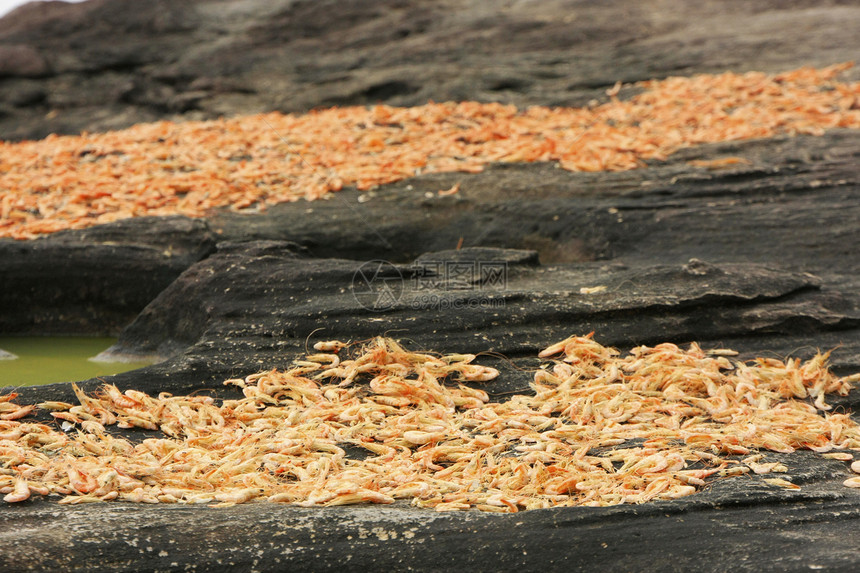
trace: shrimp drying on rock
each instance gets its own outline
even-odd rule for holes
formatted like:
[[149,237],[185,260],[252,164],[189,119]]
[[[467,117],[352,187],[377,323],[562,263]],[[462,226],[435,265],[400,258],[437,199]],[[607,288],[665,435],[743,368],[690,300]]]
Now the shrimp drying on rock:
[[[682,498],[707,487],[709,479],[739,475],[791,472],[788,463],[766,461],[764,451],[860,449],[860,429],[848,414],[822,410],[823,395],[847,392],[856,377],[838,378],[827,370],[827,352],[810,359],[732,361],[734,351],[667,344],[635,347],[627,355],[596,342],[592,334],[570,337],[539,352],[546,361],[534,374],[530,392],[492,401],[485,385],[502,374],[497,369],[475,363],[476,354],[413,352],[397,341],[380,337],[356,344],[327,341],[285,370],[266,370],[224,382],[241,389],[241,398],[218,401],[210,396],[150,395],[106,385],[89,394],[74,386],[79,405],[45,402],[39,408],[79,429],[65,433],[49,425],[16,420],[0,421],[0,467],[13,468],[0,475],[0,490],[12,504],[37,495],[64,496],[59,503],[74,504],[119,500],[143,503],[199,503],[225,505],[266,501],[315,507],[412,499],[413,505],[443,511],[468,510],[508,512],[558,506],[601,506]],[[111,434],[110,425],[160,431],[135,444]],[[18,413],[13,395],[0,399],[5,411]],[[796,488],[788,479],[770,478],[768,484]],[[367,452],[366,458],[346,453],[355,450]]]
[[[478,173],[494,162],[553,162],[570,171],[617,171],[641,168],[650,160],[663,160],[682,148],[711,143],[800,134],[820,135],[830,128],[860,129],[860,82],[838,82],[836,77],[852,64],[839,64],[821,69],[805,68],[775,75],[752,72],[666,78],[636,83],[641,93],[624,102],[614,96],[604,104],[586,108],[513,107],[497,103],[451,102],[399,108],[382,105],[325,109],[301,115],[273,113],[207,121],[157,122],[109,132],[66,136],[50,135],[41,141],[0,142],[0,189],[0,237],[27,239],[67,229],[78,229],[135,216],[178,215],[203,218],[212,208],[256,209],[300,199],[314,200],[352,185],[360,191],[426,173],[461,172]],[[712,168],[745,164],[742,158],[725,158],[703,164]],[[317,350],[336,353],[336,347],[323,340]],[[283,162],[298,149],[303,160]],[[454,194],[460,187],[456,184],[439,195]],[[80,152],[84,149],[99,149],[97,154]],[[193,171],[182,168],[193,162]]]

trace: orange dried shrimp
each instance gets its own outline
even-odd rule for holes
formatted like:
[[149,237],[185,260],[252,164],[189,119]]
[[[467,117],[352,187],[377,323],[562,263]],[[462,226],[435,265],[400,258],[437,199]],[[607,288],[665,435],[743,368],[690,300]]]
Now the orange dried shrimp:
[[[498,377],[498,370],[473,363],[475,355],[409,352],[392,339],[378,338],[360,347],[333,341],[316,344],[319,353],[305,356],[286,371],[265,371],[224,382],[241,389],[243,398],[218,401],[206,396],[150,395],[106,385],[90,396],[74,386],[80,404],[48,402],[37,405],[63,423],[67,433],[26,419],[32,407],[14,404],[14,394],[0,399],[10,417],[0,421],[0,491],[8,502],[24,501],[32,494],[63,496],[60,502],[74,504],[114,499],[150,503],[239,503],[262,500],[312,507],[411,500],[413,505],[443,511],[473,509],[495,512],[562,506],[600,506],[680,498],[701,490],[713,476],[787,472],[783,463],[765,460],[763,451],[860,450],[860,427],[845,413],[829,413],[827,394],[845,394],[860,375],[838,378],[828,371],[826,353],[807,361],[760,359],[750,362],[730,361],[731,350],[704,351],[694,343],[686,351],[670,343],[633,348],[626,357],[586,336],[573,336],[542,351],[541,358],[557,357],[535,372],[531,392],[495,402],[477,386]],[[161,431],[164,437],[149,437],[136,444],[105,431],[110,424]],[[787,479],[768,478],[772,486],[798,488]],[[852,460],[847,451],[836,459]]]
[[491,162],[558,161],[561,167],[572,171],[628,170],[642,166],[644,160],[660,160],[683,147],[706,143],[768,137],[778,134],[822,134],[826,128],[860,128],[860,83],[839,83],[834,77],[851,64],[841,64],[818,70],[809,67],[773,76],[755,72],[672,78],[636,84],[645,91],[628,101],[619,101],[610,89],[611,102],[586,109],[534,107],[523,110],[495,103],[440,103],[408,108],[382,106],[335,108],[298,115],[268,114],[200,122],[140,124],[124,130],[76,136],[50,136],[37,142],[0,142],[0,237],[26,239],[64,229],[75,229],[135,216],[181,214],[199,218],[214,208],[248,209],[302,199],[314,200],[350,184],[361,190],[428,172],[478,172]]

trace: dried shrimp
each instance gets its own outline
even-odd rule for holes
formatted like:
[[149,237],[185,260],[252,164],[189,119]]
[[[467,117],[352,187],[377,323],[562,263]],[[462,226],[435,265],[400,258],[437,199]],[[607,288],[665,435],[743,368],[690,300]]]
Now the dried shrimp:
[[[841,64],[822,69],[804,68],[772,76],[757,72],[677,77],[635,84],[644,91],[626,102],[609,90],[610,102],[582,109],[534,107],[523,110],[495,103],[435,103],[403,109],[388,106],[332,108],[301,115],[267,114],[219,120],[141,124],[119,131],[68,136],[52,135],[40,141],[0,142],[0,237],[27,239],[65,229],[76,229],[136,216],[181,214],[199,218],[214,208],[259,209],[281,202],[316,199],[350,185],[362,190],[429,172],[480,172],[488,163],[554,161],[569,171],[627,170],[643,166],[645,160],[661,160],[681,148],[706,143],[768,137],[778,134],[822,134],[827,128],[860,128],[860,83],[840,83],[834,78],[851,64]],[[699,164],[710,169],[745,164],[745,158],[729,158]],[[439,195],[456,193],[457,185]]]
[[[12,415],[0,421],[0,493],[7,502],[21,502],[35,495],[61,496],[60,503],[72,504],[114,500],[147,503],[196,503],[226,505],[265,500],[309,507],[411,500],[412,505],[443,511],[474,509],[499,513],[559,506],[601,506],[682,498],[702,490],[715,478],[747,474],[787,474],[788,466],[765,458],[765,453],[809,449],[839,460],[852,460],[847,450],[860,450],[860,426],[846,413],[833,413],[826,396],[847,393],[860,375],[840,379],[827,369],[828,352],[808,360],[761,358],[747,362],[729,359],[736,353],[726,349],[704,351],[694,343],[685,350],[671,343],[636,347],[625,355],[586,336],[571,336],[539,353],[545,364],[535,371],[531,391],[494,402],[487,392],[500,371],[476,363],[472,354],[441,355],[409,351],[392,339],[377,338],[363,344],[325,341],[287,370],[264,371],[224,382],[240,391],[242,397],[218,400],[209,396],[151,395],[106,384],[90,395],[73,386],[79,403],[47,402],[35,405],[67,430],[31,420],[33,406],[16,404],[14,393],[0,398],[4,411]],[[154,433],[136,443],[108,431],[111,425],[148,429]],[[788,477],[763,478],[779,488],[798,489]],[[844,483],[856,488],[856,477]]]

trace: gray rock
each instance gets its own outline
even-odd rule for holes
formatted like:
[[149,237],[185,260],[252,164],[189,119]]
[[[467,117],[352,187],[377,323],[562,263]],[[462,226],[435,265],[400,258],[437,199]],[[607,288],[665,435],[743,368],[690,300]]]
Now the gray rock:
[[7,77],[17,77],[30,78],[42,76],[47,74],[49,70],[49,66],[37,49],[32,46],[24,44],[8,44],[6,45],[0,45],[0,78]]
[[9,92],[5,98],[8,103],[16,107],[24,107],[36,105],[43,102],[47,96],[43,88],[37,85],[30,85],[22,84]]
[[0,333],[20,335],[69,334],[114,335],[192,263],[208,255],[214,248],[214,240],[205,222],[179,217],[160,218],[155,226],[150,219],[131,219],[84,230],[61,232],[33,241],[0,240]]
[[575,508],[540,510],[517,514],[445,513],[418,510],[404,505],[310,509],[263,503],[213,509],[199,506],[157,506],[110,503],[64,506],[38,501],[0,513],[5,533],[0,540],[0,565],[6,570],[168,571],[185,568],[209,571],[351,571],[382,570],[405,571],[593,571],[595,566],[635,571],[802,571],[811,566],[849,571],[857,558],[853,519],[860,497],[838,483],[847,476],[843,464],[802,453],[798,456],[807,459],[803,490],[791,493],[765,485],[760,476],[716,482],[710,489],[688,500],[606,508]]
[[[617,3],[566,1],[512,3],[503,10],[479,0],[461,2],[380,0],[370,5],[354,0],[251,0],[230,3],[219,0],[184,0],[141,2],[130,0],[94,0],[78,4],[47,2],[26,5],[0,20],[0,45],[28,46],[31,54],[27,68],[41,76],[54,113],[48,118],[40,103],[0,119],[0,136],[9,139],[38,138],[52,132],[67,133],[112,129],[162,117],[206,118],[272,111],[299,112],[322,106],[375,104],[412,105],[435,101],[471,99],[527,105],[582,105],[605,98],[605,90],[615,84],[690,73],[756,70],[776,72],[806,64],[820,66],[856,59],[856,30],[860,21],[860,8],[855,3],[770,0],[747,5],[718,0],[696,2],[647,0],[621,8]],[[5,81],[14,90],[17,78]]]

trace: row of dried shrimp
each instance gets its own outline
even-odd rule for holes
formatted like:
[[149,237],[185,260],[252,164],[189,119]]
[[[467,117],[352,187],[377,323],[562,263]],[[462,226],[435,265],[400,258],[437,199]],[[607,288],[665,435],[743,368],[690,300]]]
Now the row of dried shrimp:
[[261,209],[276,203],[318,198],[352,184],[360,190],[430,172],[480,172],[488,163],[553,161],[571,171],[627,170],[643,166],[645,160],[661,160],[681,148],[706,143],[768,137],[778,134],[821,134],[826,128],[860,128],[860,83],[842,83],[834,78],[851,64],[841,64],[822,69],[804,68],[772,76],[757,72],[677,77],[635,84],[644,92],[623,102],[610,90],[610,102],[588,108],[518,108],[494,103],[435,103],[406,109],[385,106],[333,108],[300,115],[267,114],[209,121],[145,123],[118,131],[70,136],[50,136],[40,141],[0,142],[0,237],[27,239],[65,229],[76,229],[136,216],[181,214],[199,218],[214,208]]
[[[501,512],[560,506],[600,506],[680,498],[701,490],[713,476],[786,472],[786,465],[762,460],[765,452],[860,450],[860,427],[848,414],[831,412],[827,394],[846,394],[860,375],[839,379],[827,369],[827,353],[806,361],[763,359],[747,362],[729,360],[735,353],[721,349],[705,352],[694,343],[686,351],[671,343],[637,347],[625,356],[587,336],[573,336],[540,352],[540,357],[553,360],[535,372],[531,392],[495,402],[479,386],[499,376],[498,370],[474,363],[475,355],[410,352],[392,339],[378,338],[362,346],[326,341],[285,371],[266,371],[224,382],[240,389],[243,397],[218,401],[208,396],[151,395],[106,385],[90,396],[74,386],[79,403],[44,402],[35,406],[52,414],[66,431],[28,419],[34,406],[16,404],[12,393],[0,398],[0,490],[7,502],[21,502],[33,494],[62,496],[60,503],[75,504],[115,499],[148,503],[239,503],[262,500],[314,507],[401,500],[439,511],[472,509]],[[113,435],[105,428],[113,424],[162,432],[136,443]],[[798,488],[787,479],[771,478],[772,485]],[[852,454],[841,451],[826,455],[851,461]]]

